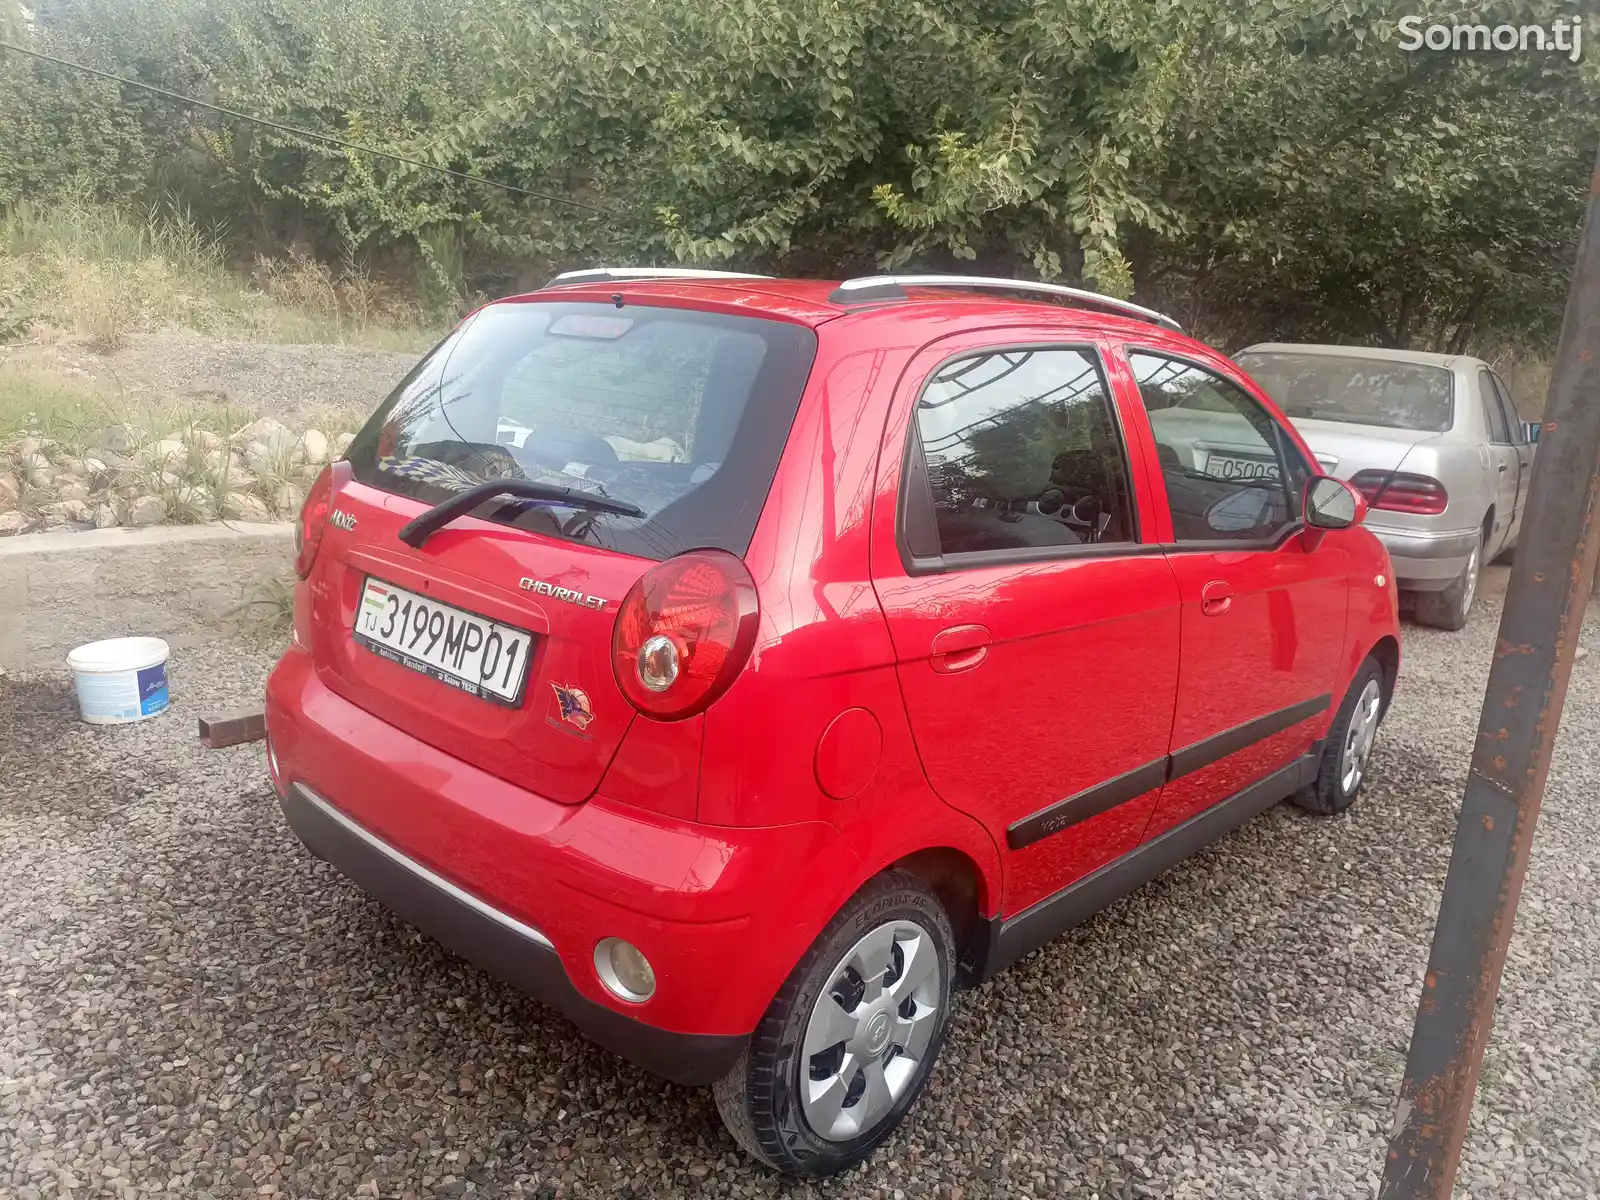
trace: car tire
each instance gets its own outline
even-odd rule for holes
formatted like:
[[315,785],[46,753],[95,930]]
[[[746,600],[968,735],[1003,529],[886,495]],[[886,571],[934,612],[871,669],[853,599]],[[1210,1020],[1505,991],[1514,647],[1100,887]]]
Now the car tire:
[[1358,669],[1326,737],[1314,782],[1290,798],[1298,807],[1318,815],[1329,816],[1344,812],[1354,803],[1366,781],[1372,746],[1386,710],[1384,675],[1380,664],[1369,655]]
[[[916,875],[893,869],[870,880],[830,921],[780,989],[738,1061],[714,1087],[717,1108],[734,1139],[751,1155],[782,1173],[826,1177],[860,1162],[897,1127],[925,1085],[948,1031],[956,956],[952,924],[935,894]],[[884,974],[867,978],[882,963]]]
[[1476,598],[1484,548],[1482,538],[1456,579],[1444,591],[1418,592],[1416,604],[1416,617],[1419,623],[1449,631],[1459,631],[1466,626],[1472,605]]

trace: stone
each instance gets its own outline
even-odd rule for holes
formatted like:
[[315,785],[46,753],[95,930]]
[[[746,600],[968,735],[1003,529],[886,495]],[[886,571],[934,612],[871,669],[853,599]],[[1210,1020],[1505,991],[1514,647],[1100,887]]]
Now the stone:
[[42,455],[45,448],[44,439],[30,435],[22,438],[15,444],[14,453],[20,459],[25,459],[33,455]]
[[124,520],[125,524],[136,527],[152,526],[160,523],[166,518],[166,505],[159,496],[139,496],[129,502]]
[[28,518],[20,512],[13,511],[9,512],[0,512],[0,536],[10,536],[26,531],[30,523]]
[[21,463],[24,481],[30,486],[43,488],[50,486],[56,474],[48,459],[41,452],[35,451],[22,456]]
[[90,494],[90,488],[83,482],[76,479],[71,479],[57,487],[57,501],[88,501]]
[[56,464],[58,475],[73,478],[82,478],[87,474],[82,460],[70,455],[61,457]]
[[245,426],[233,434],[230,440],[238,444],[247,445],[251,442],[257,441],[270,445],[276,443],[292,443],[298,440],[288,428],[275,418],[263,417]]
[[244,462],[246,467],[256,473],[267,473],[273,470],[277,465],[272,451],[264,442],[252,441],[246,445],[244,452]]
[[20,499],[21,491],[21,485],[16,476],[9,472],[0,472],[0,511],[14,508]]
[[89,522],[92,511],[84,501],[72,499],[59,501],[41,506],[40,512],[45,524],[51,526],[69,523]]
[[176,465],[185,461],[188,455],[187,448],[181,440],[174,438],[165,438],[153,443],[145,448],[141,456],[147,465],[158,466]]
[[109,528],[118,526],[120,523],[115,508],[108,504],[101,504],[94,509],[92,519],[96,528]]
[[305,431],[300,438],[299,451],[303,461],[309,464],[321,465],[329,461],[330,445],[326,434],[314,427]]
[[334,457],[341,459],[345,457],[355,437],[353,432],[340,433],[335,441],[334,446]]
[[123,423],[106,426],[99,435],[98,444],[100,448],[124,456],[129,456],[135,453],[143,440],[143,431],[131,425]]
[[217,480],[219,486],[225,486],[228,491],[243,491],[255,488],[258,480],[256,475],[247,468],[241,466],[229,469],[225,477],[219,476]]
[[109,467],[107,462],[99,458],[91,456],[81,460],[82,465],[85,475],[91,478],[102,477],[108,473]]
[[298,513],[304,502],[304,492],[297,485],[285,483],[274,489],[271,504],[273,510],[281,516],[292,516]]
[[186,440],[190,446],[195,447],[206,452],[220,451],[224,445],[223,439],[212,431],[201,428],[193,428],[187,431]]
[[255,522],[271,521],[273,515],[265,502],[258,496],[249,492],[230,492],[223,497],[221,504],[221,514],[224,519]]

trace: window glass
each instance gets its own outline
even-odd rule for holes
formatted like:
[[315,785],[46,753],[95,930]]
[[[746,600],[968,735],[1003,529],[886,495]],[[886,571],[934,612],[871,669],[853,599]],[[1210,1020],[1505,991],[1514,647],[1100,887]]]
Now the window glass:
[[1486,424],[1492,443],[1507,444],[1511,439],[1507,420],[1504,412],[1500,406],[1492,378],[1487,370],[1480,368],[1478,373],[1480,390]]
[[917,404],[916,426],[925,460],[941,553],[953,554],[1133,541],[1130,494],[1121,438],[1113,420],[1108,389],[1091,352],[1065,349],[1017,349],[975,355],[946,364],[929,380]]
[[1498,375],[1491,372],[1491,377],[1494,383],[1497,396],[1508,426],[1511,441],[1515,444],[1526,444],[1526,432],[1516,405],[1505,382]]
[[1328,354],[1308,354],[1261,351],[1241,353],[1236,360],[1291,420],[1308,419],[1371,426],[1439,432],[1450,430],[1453,421],[1452,376],[1448,370],[1433,366]]
[[490,304],[433,350],[379,409],[351,446],[349,457],[358,480],[433,505],[469,487],[500,479],[538,482],[633,504],[642,515],[627,516],[536,500],[487,500],[478,515],[551,536],[585,540],[627,553],[661,560],[694,545],[745,553],[773,478],[814,357],[815,335],[790,323],[682,309],[554,301]]
[[1310,471],[1298,452],[1288,455],[1286,437],[1273,417],[1238,386],[1193,364],[1148,353],[1131,352],[1129,358],[1151,423],[1178,542],[1271,540],[1298,516],[1298,490]]

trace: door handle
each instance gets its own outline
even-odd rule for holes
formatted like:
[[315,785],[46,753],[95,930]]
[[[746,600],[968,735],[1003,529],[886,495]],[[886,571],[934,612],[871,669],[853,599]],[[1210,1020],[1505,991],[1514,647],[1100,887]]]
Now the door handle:
[[1507,464],[1501,463],[1497,468],[1500,473],[1503,473],[1507,471]]
[[946,629],[934,636],[931,645],[930,662],[935,672],[950,673],[976,668],[986,657],[991,635],[986,627],[979,625],[962,625]]
[[1224,581],[1211,581],[1204,585],[1201,591],[1201,612],[1206,615],[1220,615],[1229,610],[1233,593],[1231,585]]

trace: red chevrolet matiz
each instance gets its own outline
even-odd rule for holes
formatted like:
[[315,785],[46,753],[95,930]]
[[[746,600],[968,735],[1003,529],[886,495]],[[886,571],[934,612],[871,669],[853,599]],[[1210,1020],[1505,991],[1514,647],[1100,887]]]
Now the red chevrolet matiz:
[[1363,498],[1326,475],[1271,401],[1233,364],[1145,308],[1064,287],[955,276],[877,277],[833,284],[692,271],[583,271],[477,311],[425,357],[312,489],[300,521],[293,643],[268,682],[269,765],[288,820],[305,844],[411,923],[564,1013],[595,1041],[672,1080],[709,1085],[737,1142],[780,1171],[826,1175],[861,1159],[899,1123],[925,1084],[948,1030],[953,988],[980,981],[1280,800],[1335,814],[1356,799],[1399,668],[1396,595],[1386,551],[1362,526]]

